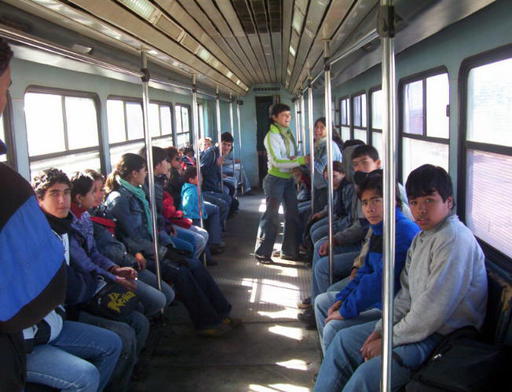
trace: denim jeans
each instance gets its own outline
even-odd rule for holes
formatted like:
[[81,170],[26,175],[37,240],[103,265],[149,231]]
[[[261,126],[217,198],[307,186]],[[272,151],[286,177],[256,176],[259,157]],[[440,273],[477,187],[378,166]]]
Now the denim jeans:
[[204,251],[208,242],[209,235],[207,231],[199,227],[193,225],[188,229],[175,225],[173,225],[177,233],[178,238],[181,238],[190,242],[194,245],[195,251],[193,255],[194,258],[198,258]]
[[330,291],[338,292],[344,289],[350,282],[351,281],[350,276],[347,276],[347,277],[340,280],[334,283],[330,286],[328,288],[326,292],[332,292]]
[[200,261],[196,259],[188,259],[188,266],[179,265],[169,260],[163,260],[162,267],[162,272],[164,279],[173,282],[176,293],[176,298],[184,304],[194,325],[197,329],[201,329],[216,326],[220,324],[224,318],[228,316],[231,309],[231,306],[208,271]]
[[175,294],[172,288],[163,280],[161,282],[162,291],[158,290],[157,278],[154,273],[146,269],[138,272],[138,279],[136,293],[143,306],[145,315],[149,317],[155,315],[159,310],[168,306],[175,298]]
[[138,355],[144,346],[149,332],[149,322],[145,316],[140,313],[135,311],[130,314],[124,322],[107,319],[82,311],[79,315],[79,321],[105,328],[116,333],[121,339],[123,343],[122,351],[117,364],[111,378],[109,386],[109,391],[126,391],[129,385],[132,372],[135,365],[138,359]]
[[[222,241],[223,222],[220,208],[214,204],[209,203],[205,203],[205,207],[208,217],[204,222],[204,227],[207,231],[209,235],[209,244],[212,245],[220,244]],[[195,220],[197,226],[199,226],[199,220]]]
[[[312,225],[310,231],[310,236],[313,243],[315,243],[324,237],[328,236],[328,217],[324,217]],[[336,218],[333,223],[333,233],[344,230],[348,225],[348,220],[345,216],[345,218]]]
[[204,191],[202,194],[203,198],[207,203],[203,203],[206,205],[209,203],[213,204],[219,207],[220,213],[220,221],[223,229],[224,227],[224,222],[227,220],[230,209],[231,203],[231,198],[228,194],[224,193],[208,191]]
[[64,321],[61,333],[49,344],[35,346],[33,351],[27,355],[27,381],[45,385],[67,392],[91,392],[102,391],[110,379],[122,348],[121,339],[112,331],[86,324],[70,321]]
[[297,204],[296,192],[293,179],[285,179],[267,174],[263,181],[263,187],[266,199],[266,209],[260,219],[256,246],[254,251],[257,255],[270,257],[273,251],[273,247],[278,233],[279,225],[279,208],[282,202],[284,213],[284,236],[281,251],[281,253],[291,257],[298,257],[298,249],[302,234],[300,230],[301,226]]
[[[311,298],[313,299],[319,294],[326,292],[331,283],[329,275],[329,256],[320,256],[318,252],[320,245],[326,240],[324,239],[317,242],[315,245],[312,268],[312,281]],[[360,245],[350,245],[348,246],[337,246],[333,248],[333,282],[344,278],[350,275],[354,260],[360,252]]]
[[[360,349],[366,339],[372,332],[377,321],[372,321],[367,323],[346,328],[338,332],[328,348],[318,374],[314,390],[318,392],[378,392],[380,388],[381,368],[381,356],[375,357],[365,362],[361,356]],[[409,369],[418,367],[427,360],[432,351],[442,339],[442,335],[434,334],[419,342],[394,347],[393,351],[407,367],[403,367],[393,358],[391,365],[391,390],[397,391],[408,382],[412,373]]]
[[331,291],[320,294],[315,298],[314,307],[316,323],[319,335],[320,343],[324,355],[332,340],[339,330],[355,325],[366,323],[370,321],[381,319],[381,311],[378,309],[371,309],[361,312],[359,316],[351,319],[337,320],[332,320],[325,324],[325,320],[328,315],[328,310],[336,301],[336,296],[338,292]]
[[[188,252],[192,256],[195,252],[195,247],[193,243],[193,239],[186,235],[185,236],[181,235],[181,236],[177,235],[171,237],[176,249],[182,250]],[[188,239],[186,239],[182,237],[186,237]]]

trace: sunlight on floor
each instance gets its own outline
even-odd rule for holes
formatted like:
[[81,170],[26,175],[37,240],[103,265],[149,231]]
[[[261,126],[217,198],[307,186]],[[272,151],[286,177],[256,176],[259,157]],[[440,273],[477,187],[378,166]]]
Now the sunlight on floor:
[[249,288],[250,296],[249,303],[268,303],[278,305],[287,308],[295,308],[300,298],[300,288],[296,285],[275,280],[269,279],[261,279],[243,278],[241,284],[243,286]]
[[295,320],[297,317],[297,313],[298,313],[297,309],[293,308],[286,308],[286,309],[274,312],[260,311],[257,312],[259,315],[267,317],[271,319],[290,319]]
[[308,367],[306,362],[302,360],[296,359],[292,359],[292,360],[281,362],[277,362],[276,364],[283,367],[290,369],[306,371],[308,370]]
[[259,385],[255,384],[249,384],[249,392],[308,392],[311,390],[308,388],[290,384],[273,384],[266,386]]
[[274,326],[268,328],[269,332],[283,336],[292,339],[299,341],[302,341],[304,336],[303,328],[291,327],[287,327],[278,325],[274,325]]

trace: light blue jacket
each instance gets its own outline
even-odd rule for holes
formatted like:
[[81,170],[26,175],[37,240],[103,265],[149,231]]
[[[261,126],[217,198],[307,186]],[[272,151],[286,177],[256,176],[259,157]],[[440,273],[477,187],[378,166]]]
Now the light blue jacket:
[[[189,183],[185,183],[182,188],[181,193],[181,204],[180,208],[184,213],[185,217],[192,219],[200,219],[198,197],[197,186],[193,184]],[[203,210],[203,220],[208,218],[203,202],[202,206]]]

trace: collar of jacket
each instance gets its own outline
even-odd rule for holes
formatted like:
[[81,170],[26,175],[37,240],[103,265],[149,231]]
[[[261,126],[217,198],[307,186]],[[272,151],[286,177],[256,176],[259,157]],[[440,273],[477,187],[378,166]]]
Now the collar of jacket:
[[453,212],[454,211],[450,212],[448,216],[444,219],[437,225],[433,228],[429,230],[421,231],[420,234],[422,237],[427,236],[427,237],[435,234],[442,229],[447,225],[452,222],[458,220],[458,216]]
[[[380,223],[373,225],[372,223],[370,226],[372,229],[373,234],[381,236],[383,235],[383,221],[380,222]],[[396,207],[395,210],[396,217],[395,218],[395,222],[404,217],[403,213],[400,208]]]

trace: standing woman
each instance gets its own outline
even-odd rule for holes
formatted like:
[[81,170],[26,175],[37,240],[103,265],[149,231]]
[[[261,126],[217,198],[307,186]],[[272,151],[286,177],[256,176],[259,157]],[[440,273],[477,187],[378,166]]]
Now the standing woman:
[[271,256],[279,225],[279,205],[283,203],[285,223],[284,228],[284,238],[281,251],[281,258],[290,259],[298,259],[301,232],[297,204],[297,197],[292,176],[292,169],[309,163],[309,156],[297,156],[297,146],[293,135],[289,127],[291,119],[290,107],[284,104],[274,104],[271,109],[270,117],[272,122],[269,130],[265,137],[264,142],[268,158],[268,173],[263,181],[263,187],[266,199],[266,209],[260,220],[255,256],[258,261],[264,264],[272,263]]

